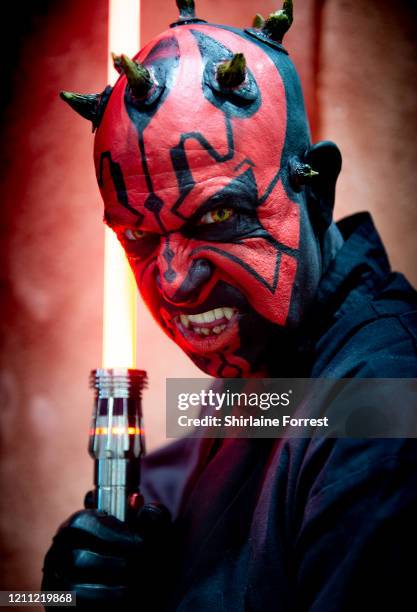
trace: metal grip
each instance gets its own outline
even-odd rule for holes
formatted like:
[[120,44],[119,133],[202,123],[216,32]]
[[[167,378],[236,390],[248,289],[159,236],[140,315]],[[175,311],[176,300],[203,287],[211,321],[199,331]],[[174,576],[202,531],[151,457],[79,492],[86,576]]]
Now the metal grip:
[[102,369],[91,372],[91,385],[96,391],[89,445],[89,453],[95,460],[95,480],[97,508],[124,521],[126,517],[128,498],[130,494],[139,491],[140,477],[140,458],[145,452],[144,436],[142,420],[141,393],[146,381],[146,372],[138,370],[118,369]]

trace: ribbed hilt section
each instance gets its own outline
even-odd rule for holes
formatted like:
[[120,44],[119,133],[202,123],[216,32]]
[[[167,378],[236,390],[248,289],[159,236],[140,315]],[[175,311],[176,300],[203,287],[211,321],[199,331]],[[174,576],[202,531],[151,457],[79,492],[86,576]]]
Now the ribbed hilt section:
[[96,394],[98,398],[105,398],[109,397],[120,398],[141,398],[143,389],[147,383],[147,375],[145,371],[141,370],[122,368],[104,368],[92,370],[90,377],[90,386],[96,390]]

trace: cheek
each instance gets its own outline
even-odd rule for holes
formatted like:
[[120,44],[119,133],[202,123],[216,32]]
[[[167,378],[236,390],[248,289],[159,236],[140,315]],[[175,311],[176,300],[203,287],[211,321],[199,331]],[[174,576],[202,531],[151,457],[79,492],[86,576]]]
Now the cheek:
[[154,318],[159,322],[160,300],[160,296],[156,282],[156,261],[155,258],[147,262],[142,262],[131,260],[129,262],[135,278],[138,289],[142,297]]
[[297,270],[297,260],[294,253],[287,253],[264,238],[244,240],[238,244],[214,245],[206,245],[198,249],[200,257],[205,257],[214,263],[219,272],[219,276],[238,288],[247,298],[252,308],[265,318],[274,323],[285,326],[290,306],[292,291]]
[[261,224],[273,239],[285,249],[298,250],[300,243],[301,211],[302,202],[301,199],[297,202],[290,199],[287,195],[281,182],[279,182],[270,198],[258,209],[258,213]]
[[[202,289],[199,302],[203,302],[209,295],[217,281],[222,280],[229,284],[238,288],[245,296],[253,309],[266,319],[281,326],[286,325],[294,282],[297,270],[297,260],[294,253],[288,254],[264,238],[244,240],[237,244],[201,243],[195,242],[190,250],[187,270],[193,258],[204,258],[214,264],[215,270],[209,282]],[[156,282],[156,274],[159,269],[156,257],[146,262],[130,261],[140,293],[155,319],[166,329],[167,325],[161,313],[161,295]]]

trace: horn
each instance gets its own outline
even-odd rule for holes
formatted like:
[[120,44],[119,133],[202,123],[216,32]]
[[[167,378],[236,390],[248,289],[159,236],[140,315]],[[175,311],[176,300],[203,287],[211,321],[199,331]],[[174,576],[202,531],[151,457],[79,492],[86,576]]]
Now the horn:
[[120,62],[121,68],[127,79],[131,94],[137,99],[141,99],[145,97],[153,87],[153,81],[150,72],[141,64],[132,60],[126,55],[122,54],[120,57]]
[[93,132],[99,126],[105,109],[112,90],[112,86],[108,86],[99,94],[81,94],[65,91],[61,91],[60,94],[61,99],[67,103],[74,110],[83,117],[92,122]]
[[180,20],[195,19],[195,5],[194,0],[176,0],[177,6],[180,12]]
[[101,94],[81,94],[65,91],[61,91],[60,94],[61,99],[67,103],[74,110],[83,117],[93,122],[96,120],[101,98]]
[[271,14],[265,22],[262,28],[263,33],[273,40],[277,42],[281,43],[285,34],[289,29],[293,21],[293,5],[292,0],[284,0],[283,8]]
[[265,20],[261,14],[257,13],[253,19],[252,26],[253,27],[257,29],[261,29],[264,26]]
[[120,74],[122,74],[123,73],[123,69],[121,63],[121,56],[118,55],[112,52],[111,51],[112,62],[113,60],[113,65],[116,71]]
[[243,53],[238,53],[233,55],[233,58],[229,61],[223,63],[218,66],[216,75],[219,85],[226,88],[231,88],[239,86],[245,81],[246,75],[246,60]]
[[307,185],[311,183],[312,179],[319,176],[319,172],[313,169],[310,165],[300,161],[297,157],[292,157],[289,161],[290,178],[292,186],[296,191],[300,191],[303,185]]
[[314,177],[319,175],[319,172],[314,170],[309,164],[303,164],[300,173],[300,175],[303,179],[308,180]]

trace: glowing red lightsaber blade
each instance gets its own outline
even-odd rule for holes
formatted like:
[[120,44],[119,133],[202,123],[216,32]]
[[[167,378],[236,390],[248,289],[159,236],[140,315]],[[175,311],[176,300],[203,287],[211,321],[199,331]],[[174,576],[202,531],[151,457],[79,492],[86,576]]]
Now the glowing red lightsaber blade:
[[[136,287],[134,279],[123,250],[114,233],[106,226],[105,231],[104,281],[103,332],[103,351],[102,364],[103,368],[112,368],[117,367],[134,368],[136,360],[136,312],[137,308]],[[136,54],[140,46],[140,0],[109,0],[108,57],[108,81],[112,86],[119,75],[114,68],[111,58],[111,51],[119,55],[123,53],[131,57]]]
[[[103,336],[103,368],[92,371],[91,384],[95,391],[95,402],[90,436],[89,451],[95,462],[95,495],[97,508],[115,516],[121,520],[126,520],[131,495],[139,495],[140,467],[140,458],[144,451],[144,441],[142,423],[141,393],[146,380],[146,372],[135,369],[136,324],[136,288],[134,279],[121,246],[112,231],[106,227],[105,234]],[[109,0],[109,24],[108,75],[109,83],[113,84],[118,76],[110,59],[110,51],[134,56],[139,48],[140,0]]]

